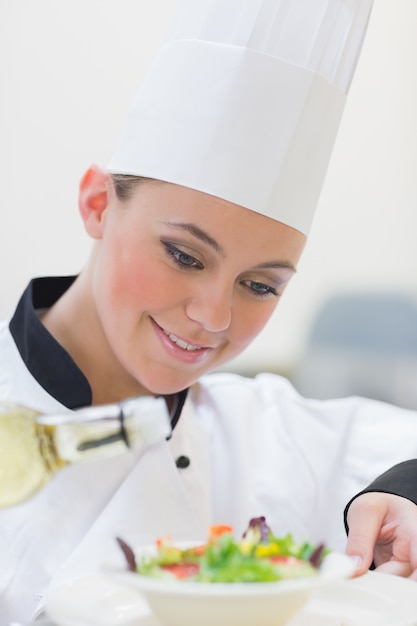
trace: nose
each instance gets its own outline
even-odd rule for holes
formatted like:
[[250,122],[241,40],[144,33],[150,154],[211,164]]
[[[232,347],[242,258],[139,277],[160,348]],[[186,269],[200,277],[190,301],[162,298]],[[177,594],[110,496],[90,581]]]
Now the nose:
[[229,290],[223,289],[218,285],[214,284],[213,288],[201,290],[198,294],[194,294],[187,302],[185,308],[188,318],[200,324],[206,330],[210,332],[220,332],[228,329],[231,323],[232,315],[232,295]]

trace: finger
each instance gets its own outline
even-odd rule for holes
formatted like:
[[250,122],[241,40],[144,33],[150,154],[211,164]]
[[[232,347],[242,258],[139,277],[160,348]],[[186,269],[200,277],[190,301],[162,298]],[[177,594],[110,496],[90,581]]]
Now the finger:
[[[411,539],[409,553],[410,551],[410,561],[412,570],[416,572],[417,574],[417,542],[416,529],[416,525],[414,522],[413,527],[411,532],[413,533]],[[417,576],[414,576],[414,572],[412,576],[412,577],[417,579]]]
[[416,524],[417,520],[414,520],[412,526],[408,532],[411,537],[409,549],[409,557],[411,573],[409,575],[410,578],[417,581],[417,549]]
[[404,562],[391,560],[383,563],[374,570],[380,573],[384,573],[404,577],[408,577],[412,575],[413,571],[410,562]]
[[356,557],[357,561],[357,567],[355,575],[363,574],[370,566],[373,560],[374,548],[376,542],[386,513],[386,508],[382,500],[373,497],[378,494],[370,493],[360,496],[352,502],[348,512],[348,518],[349,532],[346,550],[346,554]]

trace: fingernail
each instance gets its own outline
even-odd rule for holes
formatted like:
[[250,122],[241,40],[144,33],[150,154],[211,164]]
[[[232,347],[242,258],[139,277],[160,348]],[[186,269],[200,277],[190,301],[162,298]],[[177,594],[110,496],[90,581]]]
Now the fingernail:
[[362,557],[358,555],[350,555],[350,558],[354,561],[355,567],[356,570],[360,569],[362,565],[363,561]]

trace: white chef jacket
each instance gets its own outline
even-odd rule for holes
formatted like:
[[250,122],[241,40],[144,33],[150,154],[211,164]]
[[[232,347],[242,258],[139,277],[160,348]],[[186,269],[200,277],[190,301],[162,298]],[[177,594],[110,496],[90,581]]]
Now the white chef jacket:
[[[190,391],[171,440],[155,446],[144,454],[130,452],[115,458],[76,465],[65,469],[39,494],[26,503],[0,512],[0,624],[30,618],[49,584],[54,585],[97,570],[105,561],[122,559],[114,539],[117,535],[134,546],[153,542],[156,537],[170,535],[175,539],[203,539],[210,523],[230,523],[240,535],[250,518],[263,515],[276,534],[292,533],[298,540],[323,541],[332,548],[343,550],[345,543],[343,509],[348,500],[381,473],[400,461],[417,456],[417,416],[415,412],[361,398],[321,401],[302,398],[285,378],[271,374],[262,374],[252,379],[220,373],[204,376]],[[0,398],[14,400],[45,412],[66,408],[39,384],[28,367],[27,356],[22,356],[10,331],[9,322],[0,325]],[[189,458],[189,467],[178,468],[175,461],[180,455]]]

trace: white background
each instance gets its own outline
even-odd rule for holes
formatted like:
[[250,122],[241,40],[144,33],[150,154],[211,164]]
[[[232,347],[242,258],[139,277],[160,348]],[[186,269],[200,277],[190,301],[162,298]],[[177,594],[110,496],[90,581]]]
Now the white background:
[[[9,316],[31,276],[79,272],[91,248],[77,213],[77,187],[84,170],[93,162],[105,165],[113,150],[123,120],[143,76],[165,36],[178,0],[0,0],[0,256],[1,278],[0,317]],[[289,371],[301,354],[312,318],[323,300],[336,290],[403,290],[417,297],[417,36],[417,0],[375,0],[366,41],[351,90],[309,241],[298,272],[271,322],[258,339],[229,369]]]

